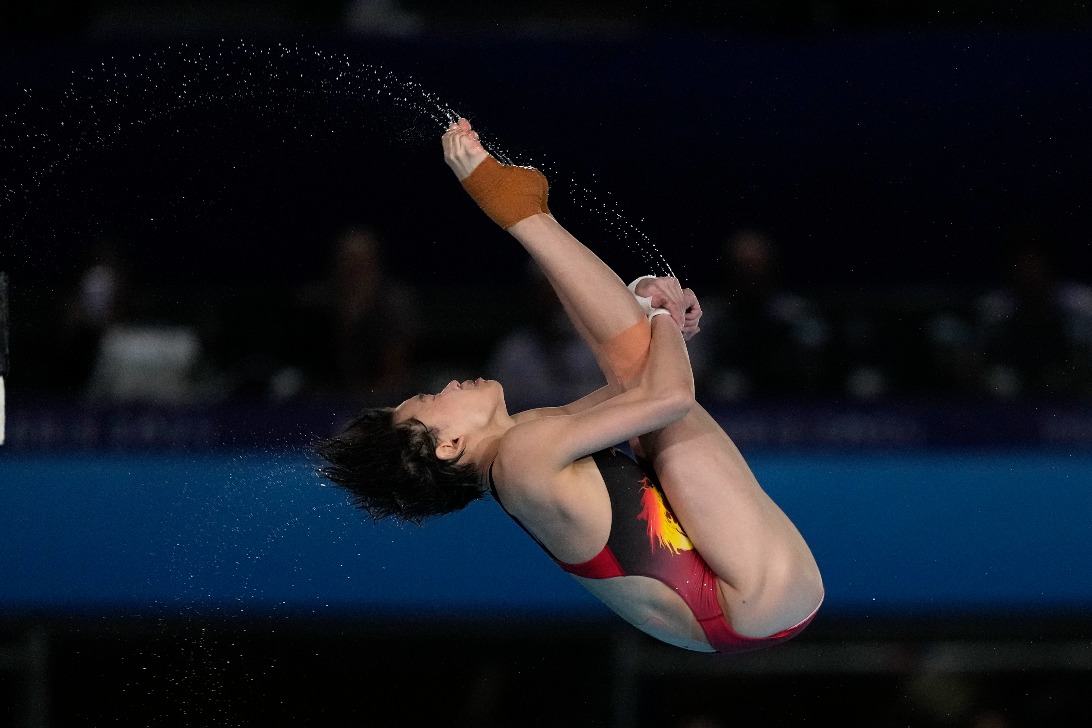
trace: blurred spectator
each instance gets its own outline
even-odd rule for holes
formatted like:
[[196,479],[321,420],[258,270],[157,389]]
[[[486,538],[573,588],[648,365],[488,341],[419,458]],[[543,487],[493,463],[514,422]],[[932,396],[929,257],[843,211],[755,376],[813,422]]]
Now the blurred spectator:
[[[377,232],[368,226],[356,225],[343,230],[336,238],[330,278],[304,294],[304,318],[297,332],[298,345],[306,356],[301,360],[304,371],[302,388],[312,395],[337,397],[348,396],[361,403],[382,404],[406,395],[416,360],[416,348],[423,328],[417,293],[410,285],[391,274],[385,266],[382,243]],[[291,374],[286,370],[277,375],[282,384],[273,383],[283,396],[291,394],[295,385]]]
[[876,306],[870,296],[864,305],[859,296],[851,296],[847,310],[840,311],[837,338],[831,347],[837,367],[830,373],[837,381],[832,392],[843,394],[855,400],[873,400],[892,394],[894,370],[892,359],[901,360],[904,365],[914,360],[913,342],[901,335],[895,316],[884,307]]
[[405,11],[396,0],[351,0],[347,3],[344,13],[345,26],[352,32],[367,35],[406,37],[417,35],[424,29],[424,22],[419,15]]
[[727,728],[727,723],[716,716],[703,714],[698,714],[678,718],[673,724],[675,728]]
[[829,388],[831,379],[830,326],[813,303],[783,286],[776,247],[765,232],[757,230],[741,230],[728,237],[723,249],[720,285],[701,298],[703,311],[702,332],[691,341],[697,387],[704,395],[721,400],[776,397],[784,395],[816,395]]
[[120,245],[114,240],[104,239],[92,247],[72,289],[64,299],[57,360],[59,367],[59,386],[66,391],[83,393],[88,386],[98,355],[102,339],[110,328],[126,320],[131,313],[131,279],[128,260]]
[[94,246],[65,305],[59,359],[68,367],[63,388],[70,393],[84,394],[94,401],[117,402],[147,402],[174,404],[191,400],[197,392],[193,375],[202,353],[199,338],[193,327],[187,324],[152,322],[136,310],[131,263],[121,245],[111,240],[104,240]]
[[188,325],[141,324],[121,323],[110,327],[102,337],[94,369],[87,392],[92,399],[101,401],[170,404],[191,403],[198,394],[194,373],[200,361],[201,347],[198,333]]
[[985,387],[989,393],[997,397],[1092,396],[1092,286],[1060,278],[1054,251],[1037,236],[1027,235],[1018,240],[1006,258],[1007,280],[1004,285],[982,297],[976,307],[977,334],[987,362]]
[[980,396],[984,359],[976,338],[974,328],[965,312],[960,307],[946,306],[934,312],[925,323],[925,340],[922,346],[927,350],[923,361],[924,365],[922,393],[926,395],[962,398]]
[[491,355],[488,368],[489,376],[501,382],[505,389],[506,400],[511,407],[522,408],[562,405],[574,401],[604,385],[605,380],[592,353],[571,324],[563,307],[548,280],[537,265],[531,262],[526,273],[527,315],[523,317],[524,323],[501,338]]

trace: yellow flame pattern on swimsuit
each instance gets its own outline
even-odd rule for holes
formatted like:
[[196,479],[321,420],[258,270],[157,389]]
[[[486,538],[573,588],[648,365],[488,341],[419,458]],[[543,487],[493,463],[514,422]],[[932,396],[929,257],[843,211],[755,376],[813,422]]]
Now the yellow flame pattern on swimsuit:
[[646,520],[651,552],[655,550],[657,544],[675,553],[692,550],[694,546],[684,532],[671,511],[667,508],[661,492],[645,477],[642,481],[641,499],[642,509],[637,518]]

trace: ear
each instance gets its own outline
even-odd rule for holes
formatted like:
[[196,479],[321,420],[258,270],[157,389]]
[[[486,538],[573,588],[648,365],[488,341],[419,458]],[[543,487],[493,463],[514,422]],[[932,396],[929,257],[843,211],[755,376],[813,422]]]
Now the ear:
[[449,439],[445,439],[440,441],[436,448],[435,453],[438,458],[446,461],[453,460],[459,455],[463,448],[464,439],[460,437]]

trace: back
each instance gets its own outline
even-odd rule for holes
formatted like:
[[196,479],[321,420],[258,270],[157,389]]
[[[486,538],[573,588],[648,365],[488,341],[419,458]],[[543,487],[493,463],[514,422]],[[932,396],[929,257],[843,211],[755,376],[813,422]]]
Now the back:
[[570,563],[558,557],[556,540],[552,549],[505,506],[490,473],[490,483],[495,499],[562,569],[576,577],[593,594],[630,623],[660,639],[690,649],[709,650],[697,619],[720,618],[721,612],[717,598],[716,580],[677,521],[651,469],[643,469],[630,457],[615,447],[594,453],[584,460],[598,475],[610,504],[610,528],[587,554],[588,558]]

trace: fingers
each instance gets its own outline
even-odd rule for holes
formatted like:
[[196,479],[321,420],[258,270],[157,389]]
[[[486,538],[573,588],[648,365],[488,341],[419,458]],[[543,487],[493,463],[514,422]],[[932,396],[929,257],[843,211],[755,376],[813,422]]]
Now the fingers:
[[460,118],[457,122],[451,122],[442,137],[442,142],[445,152],[450,151],[455,151],[459,145],[471,131],[469,124],[465,119]]
[[456,122],[449,124],[443,136],[444,141],[469,138],[476,141],[479,139],[478,134],[470,125],[470,124],[465,118],[461,118]]
[[685,289],[682,291],[684,299],[687,313],[687,318],[694,318],[695,321],[700,318],[702,314],[701,306],[694,292],[690,289]]
[[685,315],[682,308],[679,305],[677,301],[671,300],[666,300],[658,306],[654,297],[653,304],[653,308],[664,308],[668,310],[672,318],[681,330],[685,324]]
[[480,159],[480,155],[485,151],[477,133],[464,117],[448,125],[447,129],[442,137],[442,145],[445,159],[450,167],[455,170],[461,180],[467,175]]
[[699,321],[702,315],[701,307],[695,293],[690,289],[683,289],[678,280],[672,277],[664,277],[650,281],[645,293],[651,295],[651,306],[667,309],[687,340],[691,338],[700,331]]
[[480,162],[485,154],[485,150],[480,142],[477,132],[472,129],[469,122],[463,117],[454,122],[450,123],[442,137],[442,145],[445,162],[455,173],[459,180],[465,179]]
[[696,295],[690,288],[684,289],[676,278],[668,276],[667,277],[647,278],[640,282],[635,293],[640,296],[649,297],[652,308],[664,308],[669,312],[687,340],[691,338],[700,331],[699,322],[702,315],[702,311]]
[[460,116],[457,121],[451,122],[448,126],[448,132],[455,130],[470,132],[472,128],[468,120]]
[[702,310],[696,296],[691,289],[684,289],[683,293],[687,304],[684,320],[683,333],[686,340],[690,339],[695,335],[700,332],[699,322],[702,315]]
[[646,293],[651,299],[651,305],[656,308],[666,308],[681,330],[685,325],[685,315],[687,304],[682,288],[677,279],[670,277],[662,277],[649,282]]

